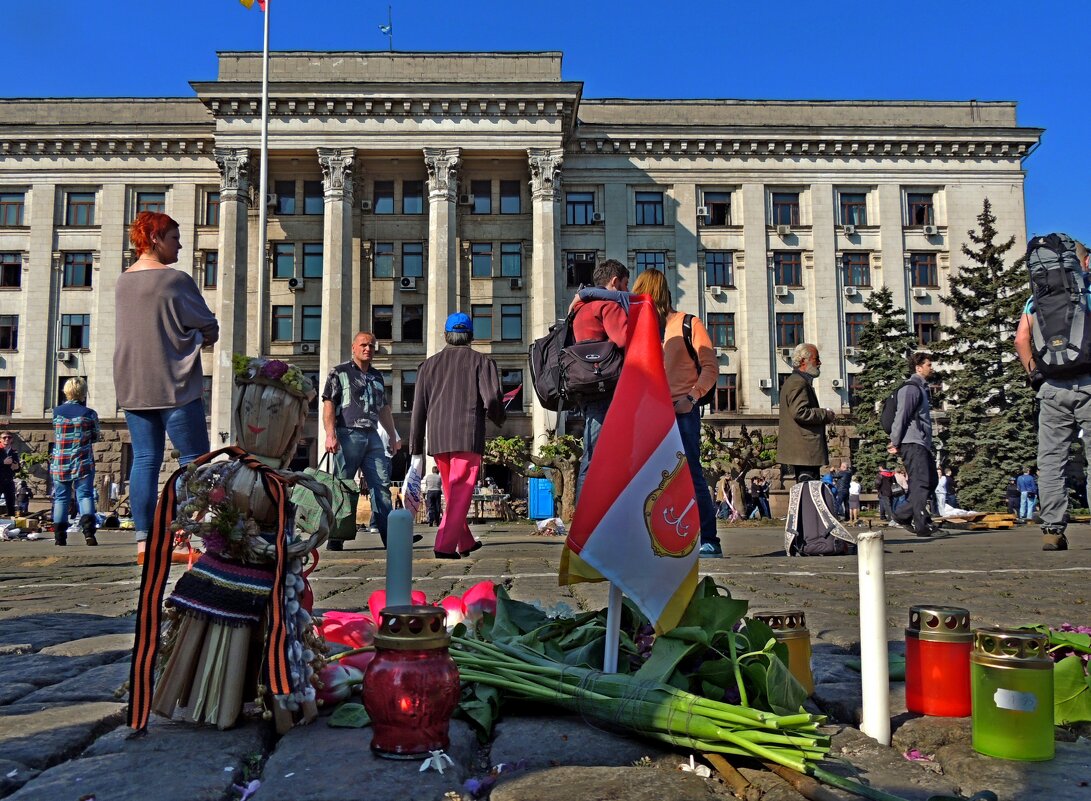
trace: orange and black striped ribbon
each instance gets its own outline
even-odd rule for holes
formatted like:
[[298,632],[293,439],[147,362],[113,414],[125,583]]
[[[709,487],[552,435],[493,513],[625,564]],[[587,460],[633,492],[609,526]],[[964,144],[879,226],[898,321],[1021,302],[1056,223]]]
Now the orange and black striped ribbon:
[[266,661],[270,691],[275,695],[285,695],[291,691],[287,652],[287,630],[284,607],[284,593],[287,564],[287,491],[284,477],[235,445],[202,455],[192,463],[180,468],[167,481],[159,500],[146,546],[138,606],[134,647],[130,670],[130,697],[127,724],[138,732],[146,728],[151,711],[155,666],[163,614],[162,604],[171,565],[173,542],[170,525],[175,516],[177,503],[176,482],[191,466],[199,466],[225,454],[259,473],[265,490],[276,505],[278,514],[276,541],[276,569],[270,601],[270,630],[268,634]]

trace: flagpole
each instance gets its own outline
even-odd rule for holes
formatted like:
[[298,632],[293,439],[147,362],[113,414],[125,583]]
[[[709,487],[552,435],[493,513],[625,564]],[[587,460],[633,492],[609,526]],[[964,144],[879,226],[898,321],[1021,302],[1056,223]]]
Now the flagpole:
[[621,590],[614,582],[610,582],[608,599],[605,638],[603,673],[617,673],[620,632],[620,623],[623,594]]
[[[266,0],[264,11],[264,32],[262,74],[262,99],[260,155],[259,202],[259,232],[257,284],[257,355],[261,356],[264,351],[267,314],[265,284],[268,266],[266,260],[268,203],[268,126],[269,104],[269,23],[271,0]],[[235,302],[246,302],[243,298]]]

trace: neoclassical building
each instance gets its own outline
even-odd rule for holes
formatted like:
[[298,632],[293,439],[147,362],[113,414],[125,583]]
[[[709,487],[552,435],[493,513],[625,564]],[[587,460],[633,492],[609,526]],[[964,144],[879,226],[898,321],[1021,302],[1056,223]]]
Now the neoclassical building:
[[[348,357],[353,332],[374,331],[400,429],[406,433],[418,363],[442,346],[442,322],[455,309],[472,315],[476,346],[499,362],[507,390],[526,385],[512,405],[504,434],[541,434],[559,423],[536,405],[529,384],[526,349],[563,311],[603,257],[666,271],[677,308],[701,316],[713,337],[721,367],[712,418],[727,422],[768,420],[775,414],[789,348],[804,340],[820,344],[825,368],[817,386],[823,404],[848,411],[854,386],[854,339],[869,318],[862,302],[874,287],[889,286],[924,344],[946,320],[941,298],[985,198],[991,200],[1001,234],[1025,241],[1023,160],[1039,142],[1042,130],[1019,126],[1013,102],[680,100],[586,99],[580,82],[562,78],[561,53],[282,52],[271,55],[267,195],[260,198],[261,53],[224,52],[216,81],[193,81],[194,97],[151,99],[0,99],[0,416],[30,443],[48,443],[50,414],[66,378],[83,374],[108,433],[99,470],[127,475],[127,432],[116,405],[111,372],[116,319],[124,325],[125,309],[114,308],[114,281],[132,260],[126,226],[143,209],[163,210],[181,223],[184,250],[178,268],[191,271],[220,320],[221,340],[204,358],[211,440],[231,441],[231,352],[290,358],[317,378]],[[259,209],[268,211],[267,247],[260,253]]]

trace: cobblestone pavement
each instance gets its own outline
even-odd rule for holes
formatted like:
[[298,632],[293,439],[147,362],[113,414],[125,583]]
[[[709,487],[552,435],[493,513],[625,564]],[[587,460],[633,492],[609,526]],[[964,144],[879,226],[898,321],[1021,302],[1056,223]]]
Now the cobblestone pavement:
[[[493,798],[726,798],[724,787],[714,781],[693,785],[674,769],[681,757],[653,745],[588,728],[580,721],[562,717],[506,719],[491,746],[480,746],[457,721],[452,730],[456,767],[444,777],[369,756],[367,730],[334,730],[320,722],[276,741],[261,722],[222,733],[157,721],[149,737],[133,742],[123,738],[124,694],[117,691],[126,677],[139,574],[130,532],[105,531],[96,549],[77,544],[57,549],[50,540],[0,542],[0,736],[0,797],[25,800],[145,798],[153,788],[158,801],[239,798],[233,786],[258,776],[263,783],[254,800],[346,798],[345,787],[368,786],[367,798],[439,798],[496,762],[532,757],[529,772],[499,785]],[[1070,552],[1042,553],[1038,529],[954,533],[945,539],[923,540],[885,528],[887,617],[892,650],[899,649],[910,604],[950,604],[970,608],[974,625],[1086,623],[1091,581],[1091,526],[1072,526]],[[777,527],[721,528],[727,558],[702,560],[700,568],[757,610],[805,609],[816,651],[816,701],[829,713],[850,724],[858,717],[859,678],[842,664],[858,642],[856,557],[792,559],[783,556],[783,532]],[[1091,743],[1059,741],[1056,761],[1037,765],[990,760],[969,750],[967,721],[913,720],[899,730],[899,751],[924,742],[937,754],[931,771],[869,741],[848,725],[837,730],[834,752],[848,757],[872,784],[916,800],[940,792],[996,790],[1002,799],[1091,798]],[[582,610],[605,606],[606,587],[590,584],[558,588],[556,578],[562,539],[535,535],[528,524],[476,528],[487,546],[460,562],[432,560],[430,529],[415,551],[416,584],[432,601],[486,579],[506,581],[514,598]],[[376,535],[361,535],[341,553],[324,552],[312,579],[318,609],[364,610],[370,592],[383,587],[384,558]],[[768,800],[799,798],[782,783],[762,774]],[[892,706],[897,723],[905,719],[900,685],[894,684]],[[326,763],[349,766],[348,773],[321,771],[313,755],[321,753]],[[655,772],[633,773],[632,761],[649,755]]]

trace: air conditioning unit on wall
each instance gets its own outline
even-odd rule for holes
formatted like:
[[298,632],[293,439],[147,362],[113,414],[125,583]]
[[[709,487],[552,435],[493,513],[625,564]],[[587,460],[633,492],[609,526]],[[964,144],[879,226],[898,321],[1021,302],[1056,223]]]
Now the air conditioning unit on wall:
[[831,386],[836,389],[843,387],[843,381],[839,378],[834,378],[831,382]]
[[850,236],[854,235],[856,232],[856,226],[852,224],[845,224],[843,227],[843,231],[845,235]]
[[928,292],[926,288],[922,287],[913,287],[912,290],[912,297],[920,299],[928,297]]
[[372,205],[372,201],[368,200],[361,200],[361,211],[367,213],[371,212],[373,207]]
[[786,224],[778,224],[776,227],[776,231],[779,236],[783,237],[787,236],[791,234],[791,226]]
[[418,279],[415,277],[401,277],[399,280],[399,289],[406,291],[417,291],[417,283]]
[[55,354],[56,361],[60,363],[67,364],[74,360],[75,355],[72,351],[64,350],[57,350]]
[[299,354],[312,354],[317,352],[317,343],[304,342],[299,344]]
[[768,378],[764,378],[759,380],[759,388],[764,389],[772,389],[773,384],[772,380]]
[[787,297],[789,294],[789,287],[785,285],[774,285],[774,297]]
[[593,212],[592,217],[592,223],[604,223],[604,214],[601,212]]
[[458,205],[473,205],[474,201],[474,195],[470,194],[462,194],[458,196]]
[[938,231],[937,226],[933,225],[923,225],[923,232],[925,236],[933,236],[937,235]]
[[858,291],[857,287],[853,286],[845,286],[843,289],[843,293],[845,297],[853,297],[857,295]]

